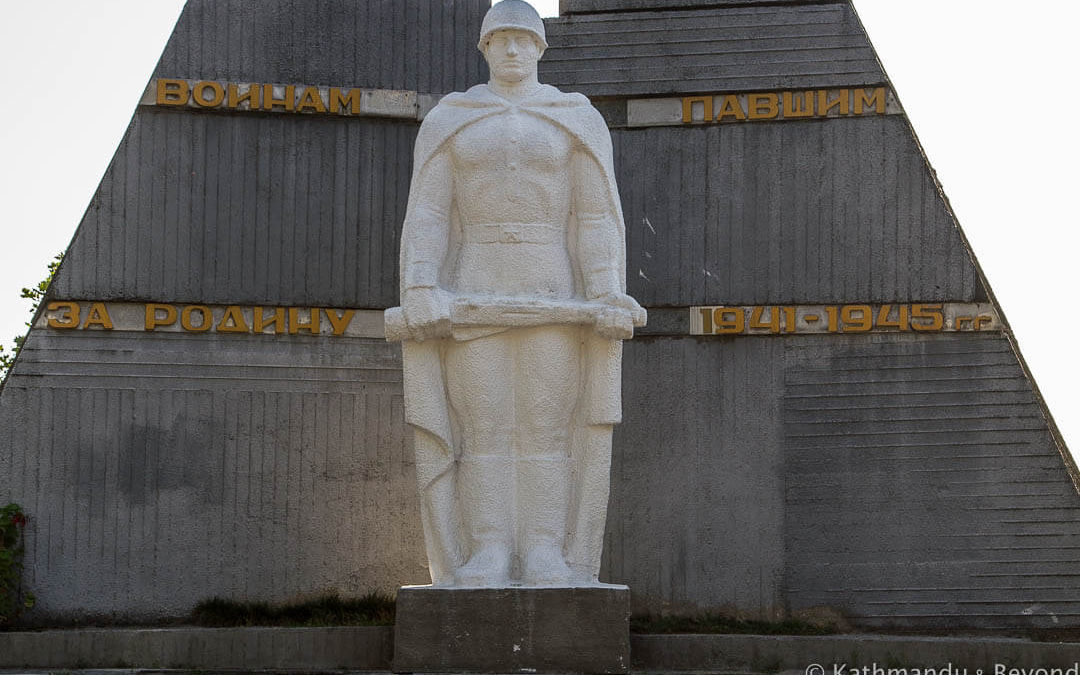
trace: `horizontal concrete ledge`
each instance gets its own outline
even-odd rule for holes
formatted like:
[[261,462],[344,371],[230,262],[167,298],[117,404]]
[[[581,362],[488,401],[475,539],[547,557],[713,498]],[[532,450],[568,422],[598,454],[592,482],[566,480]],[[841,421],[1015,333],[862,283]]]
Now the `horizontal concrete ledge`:
[[58,668],[63,669],[102,668],[325,671],[334,670],[389,670],[392,658],[392,627],[361,627],[278,628],[274,627],[226,628],[108,629],[53,630],[34,632],[0,632],[0,668]]
[[[390,671],[393,652],[393,627],[251,628],[88,629],[27,632],[0,632],[0,669],[121,669],[249,671]],[[948,638],[863,635],[814,636],[696,635],[631,635],[632,672],[667,671],[707,671],[773,673],[786,670],[817,675],[863,675],[855,669],[872,668],[941,668],[967,669],[969,675],[982,668],[984,675],[995,675],[997,663],[1009,668],[1073,668],[1080,659],[1080,643],[1043,643],[1017,639],[952,637]],[[807,671],[812,664],[822,665],[823,670]]]
[[[710,671],[772,673],[782,671],[796,671],[810,675],[859,675],[863,672],[880,675],[874,668],[945,668],[951,664],[954,675],[965,675],[955,670],[966,668],[971,675],[980,668],[985,675],[994,675],[999,664],[1009,668],[1074,668],[1080,660],[1080,643],[1035,642],[1019,639],[961,637],[906,637],[866,635],[808,636],[708,635],[640,635],[631,635],[631,656],[633,671]],[[810,668],[816,664],[823,669]]]

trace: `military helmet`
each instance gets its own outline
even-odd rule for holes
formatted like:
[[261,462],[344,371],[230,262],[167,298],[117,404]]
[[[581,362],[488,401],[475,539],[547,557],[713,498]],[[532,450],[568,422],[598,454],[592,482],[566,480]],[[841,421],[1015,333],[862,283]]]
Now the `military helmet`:
[[486,13],[482,23],[480,39],[477,46],[482,51],[491,34],[497,30],[508,29],[514,29],[526,31],[534,35],[545,50],[547,46],[544,23],[535,9],[529,3],[522,0],[502,0],[492,6]]

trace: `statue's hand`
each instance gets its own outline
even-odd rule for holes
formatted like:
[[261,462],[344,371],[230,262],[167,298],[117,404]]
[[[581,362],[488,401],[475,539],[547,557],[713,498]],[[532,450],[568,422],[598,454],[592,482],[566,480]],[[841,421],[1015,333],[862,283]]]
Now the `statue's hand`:
[[644,326],[647,316],[646,311],[631,297],[623,293],[611,293],[599,297],[592,300],[607,306],[597,316],[595,327],[598,333],[603,337],[615,340],[622,340],[632,338],[635,326]]
[[645,326],[647,319],[647,311],[632,297],[624,293],[610,293],[596,299],[596,301],[604,303],[619,309],[624,310],[629,313],[633,326],[638,327]]
[[405,319],[413,339],[421,341],[425,339],[445,337],[451,334],[450,295],[440,288],[416,288],[405,291],[402,303]]

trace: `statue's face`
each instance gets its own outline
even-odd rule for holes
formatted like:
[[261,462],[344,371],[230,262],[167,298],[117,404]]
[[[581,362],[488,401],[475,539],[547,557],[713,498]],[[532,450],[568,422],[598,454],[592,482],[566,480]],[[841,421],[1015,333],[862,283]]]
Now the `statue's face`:
[[485,56],[493,79],[499,83],[514,84],[522,81],[536,74],[538,60],[541,55],[540,47],[530,32],[516,29],[504,29],[492,32],[485,50]]

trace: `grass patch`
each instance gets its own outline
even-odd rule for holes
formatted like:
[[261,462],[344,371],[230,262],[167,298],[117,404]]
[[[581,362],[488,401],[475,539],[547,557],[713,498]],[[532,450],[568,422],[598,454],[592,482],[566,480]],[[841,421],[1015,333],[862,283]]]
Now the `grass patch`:
[[632,617],[630,623],[631,632],[638,633],[663,634],[691,633],[712,634],[798,635],[827,635],[839,632],[835,626],[821,626],[798,620],[770,621],[737,619],[729,616],[709,614],[692,616],[659,616],[645,615]]
[[368,626],[393,625],[395,616],[395,603],[392,597],[377,593],[372,593],[358,598],[342,598],[335,594],[327,594],[308,601],[276,605],[263,602],[239,602],[217,598],[212,598],[199,603],[188,618],[191,624],[209,627],[271,626],[312,627],[353,625]]

